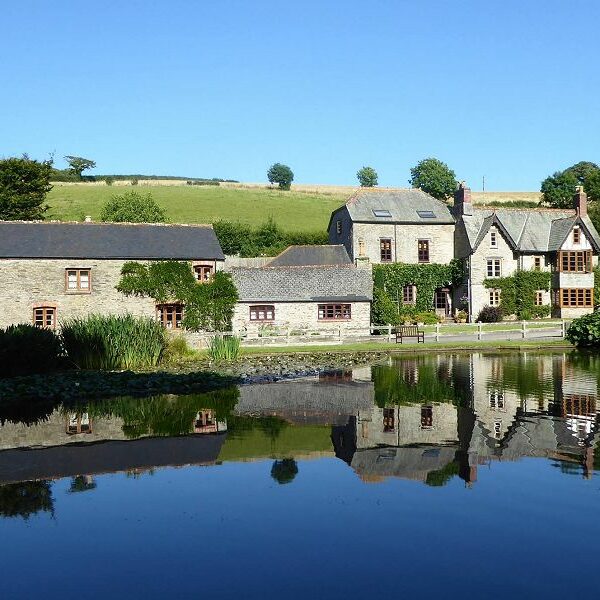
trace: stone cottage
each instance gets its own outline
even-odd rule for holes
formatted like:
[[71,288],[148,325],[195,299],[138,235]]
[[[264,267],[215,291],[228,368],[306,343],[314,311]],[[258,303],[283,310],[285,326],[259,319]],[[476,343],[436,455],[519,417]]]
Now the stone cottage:
[[463,291],[457,290],[457,295],[462,293],[468,300],[468,311],[471,318],[476,318],[483,306],[498,306],[502,303],[501,290],[484,286],[484,281],[512,275],[518,270],[537,270],[552,272],[551,291],[537,290],[535,300],[536,305],[551,305],[553,316],[567,318],[578,317],[593,310],[594,269],[597,265],[600,248],[600,238],[587,213],[587,199],[583,190],[578,190],[574,200],[574,208],[561,210],[541,208],[529,209],[512,209],[477,207],[473,206],[470,189],[462,183],[455,196],[454,214],[457,220],[455,232],[455,256],[465,260],[468,276]]
[[239,294],[239,301],[235,308],[232,327],[235,332],[247,331],[249,335],[257,335],[260,330],[284,333],[299,330],[342,330],[351,335],[369,335],[370,309],[373,287],[371,269],[353,266],[343,247],[319,246],[297,246],[290,248],[263,267],[259,268],[232,267],[231,273]]
[[184,306],[178,304],[157,304],[150,298],[127,297],[116,290],[123,264],[129,261],[189,260],[199,283],[209,281],[214,272],[222,268],[224,256],[212,227],[207,225],[113,224],[97,223],[16,222],[0,222],[0,295],[3,301],[3,309],[0,315],[0,327],[18,323],[29,323],[54,329],[61,320],[93,313],[128,313],[141,316],[155,316],[169,329],[180,328]]

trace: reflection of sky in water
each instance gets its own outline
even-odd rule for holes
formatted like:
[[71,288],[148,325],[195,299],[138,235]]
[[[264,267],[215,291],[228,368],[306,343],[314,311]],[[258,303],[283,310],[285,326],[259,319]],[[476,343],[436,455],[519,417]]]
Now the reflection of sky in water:
[[[0,431],[0,525],[1,597],[36,597],[42,588],[45,597],[244,597],[418,597],[471,595],[552,598],[572,594],[572,573],[594,573],[600,528],[596,513],[599,500],[596,397],[599,370],[594,360],[557,354],[523,355],[447,355],[393,361],[372,371],[364,368],[302,381],[242,388],[233,398],[201,396],[97,403],[80,408],[56,407],[34,426],[5,421]],[[32,587],[31,568],[41,583]]]

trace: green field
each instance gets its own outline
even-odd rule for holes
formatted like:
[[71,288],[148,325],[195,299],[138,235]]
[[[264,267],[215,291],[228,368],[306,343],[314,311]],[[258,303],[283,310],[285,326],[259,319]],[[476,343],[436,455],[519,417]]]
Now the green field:
[[211,223],[220,219],[236,221],[254,225],[261,224],[270,216],[286,231],[325,231],[332,211],[340,206],[347,200],[348,194],[318,193],[283,191],[262,188],[240,189],[211,186],[140,186],[134,187],[77,184],[68,186],[55,185],[46,198],[50,208],[47,214],[47,219],[82,221],[87,214],[98,221],[102,206],[112,195],[134,190],[144,193],[150,192],[159,205],[165,209],[170,220],[175,223]]

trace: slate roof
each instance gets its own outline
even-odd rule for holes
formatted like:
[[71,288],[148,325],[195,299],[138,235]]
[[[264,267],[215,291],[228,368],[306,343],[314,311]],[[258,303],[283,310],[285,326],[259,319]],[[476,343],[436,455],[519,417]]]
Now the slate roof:
[[463,216],[462,219],[471,249],[475,250],[483,240],[491,225],[495,224],[506,236],[513,249],[522,252],[546,252],[559,250],[574,225],[578,222],[589,236],[593,245],[600,250],[600,236],[588,216],[579,218],[572,210],[538,209],[524,209],[520,210],[496,208],[480,208],[474,207],[472,216]]
[[0,258],[67,258],[90,259],[197,259],[224,260],[224,256],[212,226],[208,225],[119,224],[103,223],[74,223],[3,221],[0,225]]
[[291,246],[270,261],[267,266],[316,266],[339,265],[352,264],[344,245],[297,245]]
[[368,269],[358,269],[352,265],[342,266],[271,267],[257,268],[232,268],[231,273],[242,302],[301,302],[372,301],[373,287],[372,274]]
[[[437,224],[453,224],[455,220],[446,204],[436,199],[418,188],[398,190],[362,190],[357,192],[346,202],[345,206],[353,222],[420,224],[430,223]],[[390,217],[376,217],[373,211],[389,211]],[[425,212],[430,211],[435,215],[432,219],[420,216],[417,211]],[[341,207],[332,213],[332,218],[335,213],[345,207]]]

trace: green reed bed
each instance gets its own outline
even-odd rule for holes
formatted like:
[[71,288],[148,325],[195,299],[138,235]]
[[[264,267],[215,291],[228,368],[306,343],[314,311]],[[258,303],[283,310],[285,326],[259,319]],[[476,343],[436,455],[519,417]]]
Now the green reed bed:
[[157,366],[166,347],[166,334],[161,325],[152,319],[127,315],[91,315],[85,318],[69,320],[62,324],[61,335],[64,347],[71,361],[81,369],[104,370],[135,369]]
[[214,336],[210,342],[208,352],[211,359],[215,361],[224,362],[231,362],[237,360],[240,354],[240,338],[235,336]]

